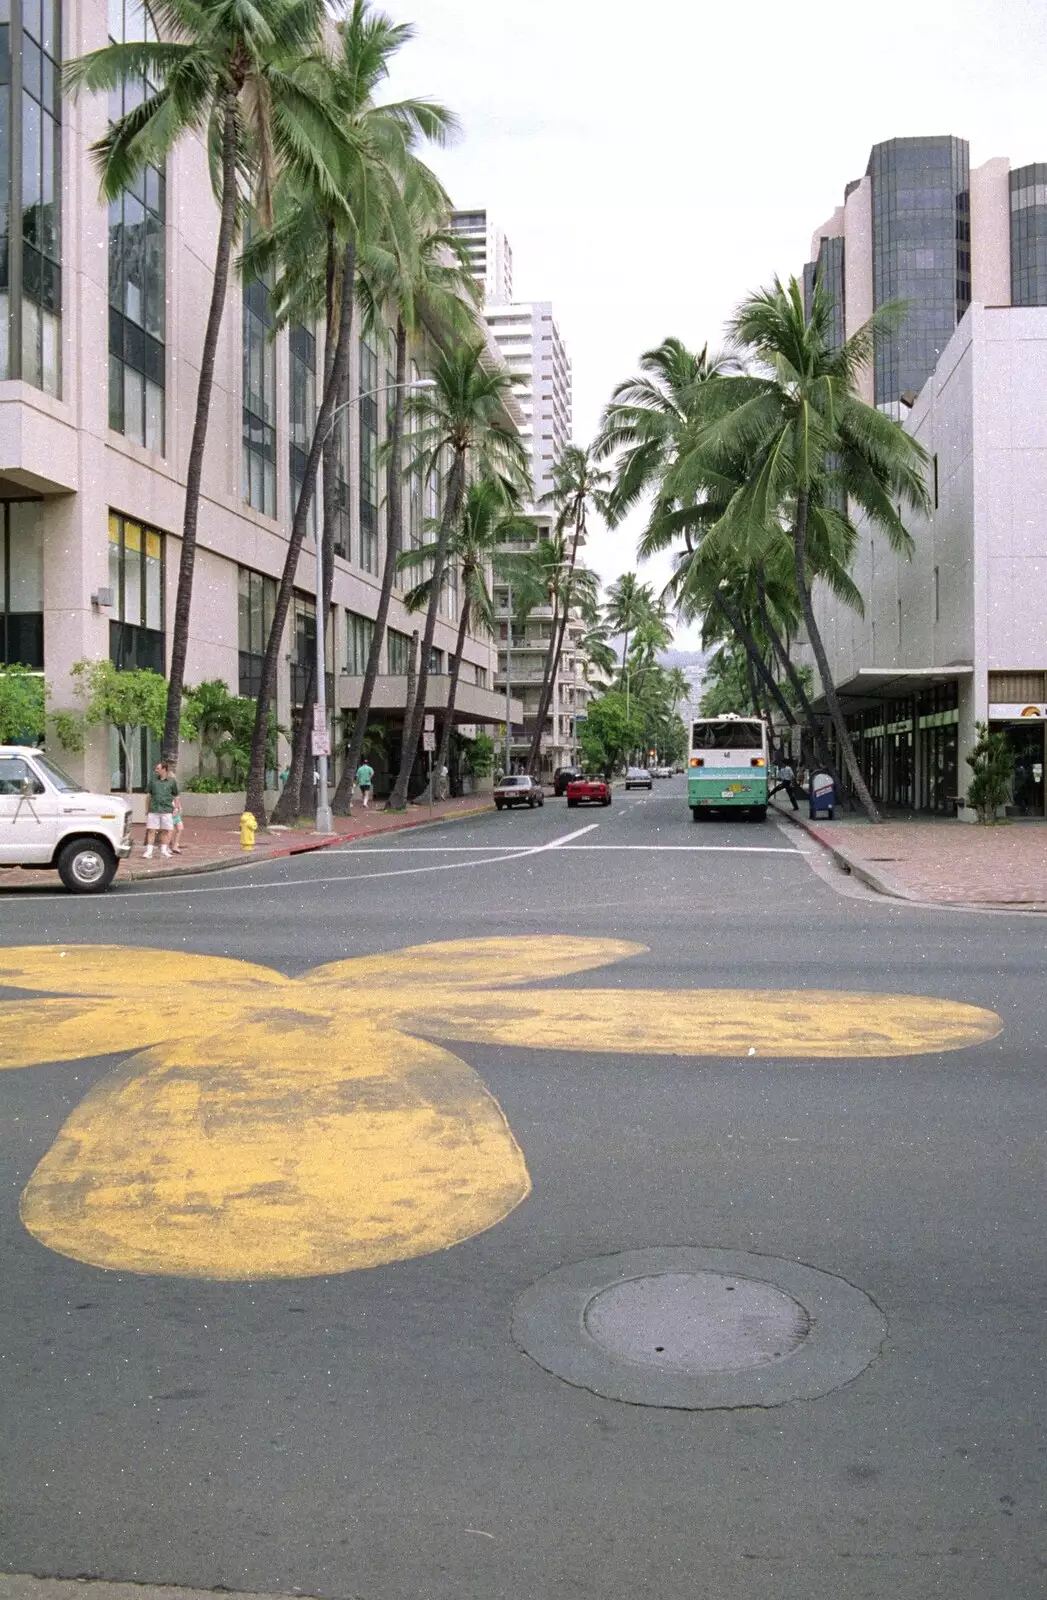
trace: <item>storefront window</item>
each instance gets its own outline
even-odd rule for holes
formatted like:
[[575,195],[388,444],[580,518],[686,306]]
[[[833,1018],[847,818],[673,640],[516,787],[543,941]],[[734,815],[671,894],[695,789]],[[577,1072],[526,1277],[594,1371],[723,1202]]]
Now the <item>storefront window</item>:
[[239,694],[257,699],[260,690],[264,656],[275,610],[276,594],[276,580],[241,566],[238,570],[238,612]]

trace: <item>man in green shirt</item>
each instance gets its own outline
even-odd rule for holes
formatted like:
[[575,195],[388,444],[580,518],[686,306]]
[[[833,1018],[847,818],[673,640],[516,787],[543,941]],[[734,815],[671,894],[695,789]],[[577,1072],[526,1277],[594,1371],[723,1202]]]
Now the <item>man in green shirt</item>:
[[174,798],[179,794],[177,782],[172,771],[161,760],[156,766],[147,786],[148,800],[148,812],[146,822],[146,838],[144,858],[152,858],[155,835],[160,832],[161,855],[168,858],[171,854],[170,844],[173,827]]
[[358,768],[356,774],[356,781],[361,791],[364,809],[368,808],[373,786],[374,769],[365,759]]

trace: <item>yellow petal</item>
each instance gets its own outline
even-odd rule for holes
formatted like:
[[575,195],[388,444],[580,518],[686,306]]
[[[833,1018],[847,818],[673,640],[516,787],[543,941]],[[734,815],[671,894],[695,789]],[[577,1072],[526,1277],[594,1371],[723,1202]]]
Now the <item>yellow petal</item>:
[[601,990],[492,991],[483,995],[418,995],[412,1011],[401,1010],[399,1024],[433,1038],[562,1050],[729,1057],[755,1055],[776,1058],[892,1057],[952,1050],[990,1040],[1003,1026],[996,1013],[970,1005],[925,996],[825,991],[706,990],[687,991]]
[[404,948],[388,954],[354,958],[316,968],[301,981],[309,985],[417,991],[421,986],[496,987],[554,979],[605,966],[646,951],[646,946],[619,940],[563,936],[527,936],[440,942]]
[[26,1227],[46,1246],[87,1263],[120,1270],[222,1279],[318,1275],[368,1267],[445,1248],[495,1224],[520,1202],[529,1190],[527,1167],[498,1105],[467,1065],[444,1049],[360,1022],[322,1025],[313,1017],[297,1032],[278,1034],[259,1023],[194,1042],[162,1046],[134,1058],[97,1085],[70,1117],[24,1191],[21,1210]]
[[164,1037],[170,1028],[171,1017],[147,1010],[138,1000],[122,1003],[106,999],[33,999],[0,1002],[0,1068],[22,1068],[44,1063],[66,1061],[140,1048]]
[[150,1001],[161,1001],[176,988],[189,1004],[195,990],[204,987],[235,985],[242,989],[286,986],[290,981],[280,973],[243,961],[180,952],[115,945],[67,945],[0,948],[0,986],[70,995],[147,996]]

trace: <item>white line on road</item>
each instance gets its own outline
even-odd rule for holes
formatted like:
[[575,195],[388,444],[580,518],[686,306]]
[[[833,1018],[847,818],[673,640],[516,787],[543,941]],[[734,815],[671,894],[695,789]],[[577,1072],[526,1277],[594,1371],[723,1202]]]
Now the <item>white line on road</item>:
[[573,832],[558,838],[538,848],[544,850],[571,847],[568,842],[596,830],[601,824],[594,823],[578,829]]

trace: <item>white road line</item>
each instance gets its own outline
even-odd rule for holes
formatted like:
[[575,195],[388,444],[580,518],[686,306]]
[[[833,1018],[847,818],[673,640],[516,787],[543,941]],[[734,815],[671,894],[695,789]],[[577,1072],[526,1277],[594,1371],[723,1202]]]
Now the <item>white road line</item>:
[[559,848],[574,851],[654,851],[732,853],[771,853],[781,855],[800,855],[809,853],[787,847],[749,846],[680,845],[646,844],[642,845],[626,844],[605,844],[595,843],[587,845],[563,845]]
[[546,850],[570,847],[568,842],[596,830],[600,826],[599,822],[593,824],[580,828],[571,833],[560,837],[538,848],[538,850]]
[[[128,898],[206,895],[268,891],[293,887],[313,888],[333,884],[350,884],[388,877],[460,870],[524,859],[553,849],[600,826],[593,824],[545,843],[520,849],[510,856],[502,854],[478,861],[456,862],[370,873],[349,873],[326,877],[256,883],[171,889],[161,888],[142,890],[128,884]],[[366,849],[359,852],[361,858],[368,854]],[[33,903],[39,903],[41,896],[36,896]],[[102,907],[96,902],[97,910]]]

